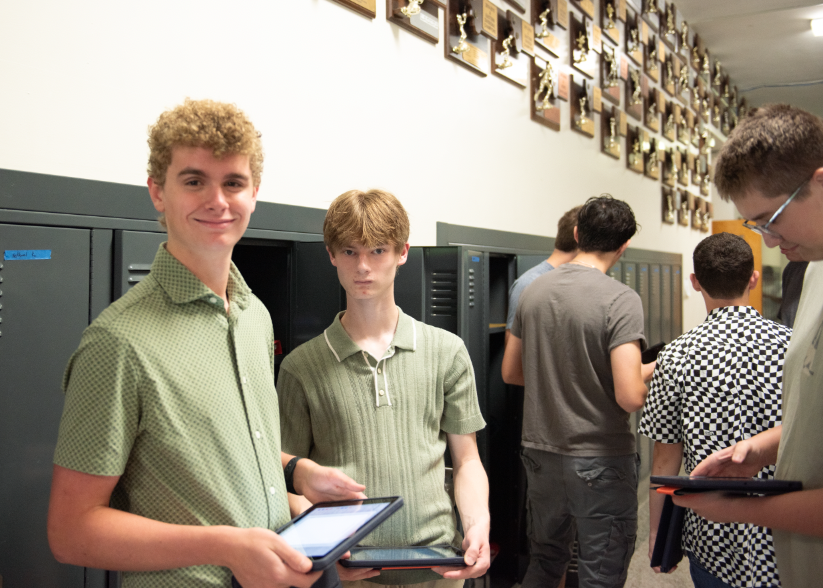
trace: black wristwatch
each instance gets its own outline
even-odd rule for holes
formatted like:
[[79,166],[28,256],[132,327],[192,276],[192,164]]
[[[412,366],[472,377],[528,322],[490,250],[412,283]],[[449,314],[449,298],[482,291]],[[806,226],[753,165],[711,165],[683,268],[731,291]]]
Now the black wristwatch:
[[294,494],[298,494],[295,489],[293,483],[293,477],[294,471],[298,461],[303,458],[295,456],[288,462],[283,471],[287,492]]

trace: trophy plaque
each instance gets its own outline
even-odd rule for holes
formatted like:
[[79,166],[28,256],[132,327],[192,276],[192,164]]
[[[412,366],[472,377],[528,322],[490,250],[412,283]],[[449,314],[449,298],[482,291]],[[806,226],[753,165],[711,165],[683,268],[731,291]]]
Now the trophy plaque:
[[711,60],[709,51],[706,47],[702,54],[701,66],[700,67],[699,74],[704,80],[710,86],[711,78],[711,65],[710,67]]
[[680,19],[679,30],[678,50],[685,63],[688,62],[691,44],[690,39],[690,35],[691,33],[689,25],[685,19]]
[[669,95],[674,96],[676,95],[676,85],[680,68],[679,64],[679,60],[675,57],[673,53],[669,53],[667,56],[663,65],[662,78],[662,87]]
[[673,101],[669,101],[663,98],[665,102],[662,114],[663,114],[662,127],[663,125],[662,134],[666,139],[672,142],[676,141],[677,136],[676,132],[677,128],[677,123],[679,116],[679,105],[676,105]]
[[597,71],[597,55],[594,51],[593,42],[593,32],[592,21],[583,16],[583,21],[578,21],[573,14],[570,18],[569,34],[570,48],[569,54],[572,67],[585,75],[589,78],[593,78]]
[[488,0],[474,0],[467,2],[460,0],[449,0],[445,10],[446,26],[444,49],[446,57],[453,60],[481,76],[485,76],[489,74],[490,54],[493,50],[491,43],[497,40],[497,7]]
[[661,151],[661,163],[663,174],[663,183],[667,186],[674,188],[677,183],[680,169],[677,163],[675,155],[678,152],[672,147],[670,147]]
[[602,96],[616,105],[620,104],[620,64],[616,49],[604,45],[602,55],[601,65],[600,69],[601,73],[601,80]]
[[658,55],[659,47],[655,35],[649,35],[648,43],[645,46],[645,71],[649,78],[655,82],[659,81],[659,76],[660,68]]
[[691,44],[689,50],[689,62],[693,70],[699,73],[702,63],[702,42],[698,34],[694,33],[692,36]]
[[617,24],[618,16],[617,0],[601,0],[601,27],[604,37],[616,45],[620,43],[620,31]]
[[572,0],[589,19],[593,19],[595,16],[594,5],[593,0]]
[[653,137],[649,137],[647,140],[648,148],[644,153],[644,175],[657,181],[660,177],[661,158],[658,149],[657,140]]
[[531,59],[534,55],[534,30],[531,25],[510,10],[505,12],[499,10],[497,19],[498,27],[497,41],[492,42],[494,49],[491,66],[495,74],[500,76],[523,88],[528,85],[531,69]]
[[595,132],[594,117],[594,94],[591,83],[584,78],[580,84],[575,83],[573,76],[570,76],[570,107],[571,123],[572,129],[589,137],[594,137]]
[[689,104],[690,88],[690,79],[689,68],[687,62],[678,60],[679,69],[675,70],[676,77],[675,84],[675,94],[680,101],[685,104]]
[[532,0],[532,14],[534,19],[533,23],[535,42],[550,52],[555,56],[560,57],[561,42],[560,39],[554,32],[558,24],[556,20],[558,13],[558,0]]
[[683,190],[679,190],[678,215],[678,224],[682,226],[688,227],[690,223],[691,211],[693,207],[694,196]]
[[700,228],[701,232],[710,232],[711,228],[711,223],[713,216],[713,203],[704,200],[704,212]]
[[689,180],[689,168],[688,163],[689,161],[686,150],[677,149],[675,158],[679,169],[677,179],[679,184],[683,186],[688,186]]
[[638,120],[643,120],[644,101],[644,97],[647,92],[648,85],[645,76],[642,75],[639,69],[629,67],[629,82],[625,85],[626,91],[626,110],[629,115]]
[[674,197],[674,192],[671,188],[664,186],[662,189],[662,222],[669,224],[675,224],[676,209]]
[[665,10],[661,17],[661,24],[660,37],[671,51],[675,51],[678,39],[677,20],[677,13],[675,5],[667,2],[665,5]]
[[516,8],[520,13],[526,13],[526,0],[505,0],[510,4]]
[[721,131],[724,135],[728,136],[732,129],[732,117],[731,115],[732,109],[729,107],[723,109],[721,127]]
[[691,128],[693,125],[693,114],[690,109],[681,106],[680,111],[680,115],[678,119],[677,130],[678,130],[677,137],[680,143],[687,146],[690,144],[690,138]]
[[619,160],[621,156],[620,133],[620,111],[615,107],[603,107],[601,114],[601,133],[602,141],[601,148],[602,152],[614,158]]
[[658,4],[658,0],[641,0],[642,10],[642,17],[644,21],[648,23],[649,26],[655,33],[659,30],[661,11]]
[[367,17],[372,18],[376,18],[376,0],[334,0],[334,1],[355,11]]
[[693,154],[689,154],[692,159],[691,172],[692,170],[691,179],[691,185],[697,186],[698,188],[702,185],[703,177],[707,163],[705,155],[701,155],[695,159]]
[[721,61],[719,59],[715,59],[712,70],[714,75],[711,75],[711,85],[712,89],[717,95],[721,95],[722,93],[724,78]]
[[409,31],[434,44],[438,44],[440,31],[438,6],[433,0],[387,0],[387,19],[402,28]]
[[646,127],[655,133],[660,130],[660,114],[658,94],[658,90],[655,88],[649,88],[644,105],[644,122]]
[[644,142],[647,146],[648,142],[647,133],[638,126],[628,126],[627,131],[626,151],[627,155],[627,167],[636,173],[643,174],[644,170]]
[[531,79],[533,94],[531,102],[531,119],[544,125],[556,131],[560,131],[561,127],[560,119],[561,114],[558,91],[558,74],[554,64],[550,61],[535,56],[531,61]]
[[710,194],[711,180],[711,174],[712,170],[711,165],[707,163],[707,160],[703,160],[706,161],[705,169],[701,177],[700,194],[707,196]]
[[639,19],[636,13],[629,10],[627,14],[625,29],[625,50],[627,55],[639,66],[643,64],[643,53],[641,39],[641,27],[639,23]]

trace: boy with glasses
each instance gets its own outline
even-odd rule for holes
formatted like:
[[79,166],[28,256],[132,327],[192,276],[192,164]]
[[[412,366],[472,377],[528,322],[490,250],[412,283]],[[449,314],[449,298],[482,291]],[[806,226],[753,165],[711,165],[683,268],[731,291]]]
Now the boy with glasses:
[[[808,269],[783,373],[783,424],[713,454],[695,468],[691,475],[730,476],[753,476],[764,466],[777,463],[776,478],[802,481],[805,490],[780,496],[731,498],[712,493],[674,498],[677,504],[694,510],[699,515],[715,522],[745,522],[772,528],[778,569],[783,587],[818,585],[823,573],[823,449],[823,353],[817,354],[823,330],[823,298],[818,294],[823,286],[823,264],[811,263]],[[823,120],[805,111],[786,105],[771,105],[752,112],[732,133],[722,150],[716,166],[715,182],[721,197],[732,200],[743,217],[762,234],[767,247],[779,246],[782,253],[810,261],[823,260]]]

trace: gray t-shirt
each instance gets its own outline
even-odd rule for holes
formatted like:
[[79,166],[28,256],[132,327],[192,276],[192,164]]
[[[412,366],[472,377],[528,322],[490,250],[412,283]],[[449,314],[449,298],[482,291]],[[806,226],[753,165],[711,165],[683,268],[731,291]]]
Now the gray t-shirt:
[[616,402],[610,359],[611,350],[623,344],[640,340],[641,350],[645,348],[643,308],[639,295],[627,286],[594,269],[575,264],[565,264],[534,281],[521,297],[511,332],[522,340],[522,351],[525,391],[522,445],[555,453],[578,456],[608,456],[635,453],[635,438],[630,429],[629,414]]
[[509,303],[506,329],[511,329],[520,297],[525,288],[533,282],[537,278],[555,268],[545,260],[523,273],[512,285],[509,292]]

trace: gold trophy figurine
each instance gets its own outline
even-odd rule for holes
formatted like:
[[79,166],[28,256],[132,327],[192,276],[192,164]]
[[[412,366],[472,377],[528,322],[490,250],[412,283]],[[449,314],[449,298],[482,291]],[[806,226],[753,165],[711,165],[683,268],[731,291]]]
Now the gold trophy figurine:
[[574,59],[574,63],[581,63],[586,61],[588,56],[588,38],[582,31],[578,31],[578,35],[576,41],[577,48],[576,50],[578,54]]
[[617,139],[616,122],[616,118],[612,116],[609,121],[610,134],[605,139],[605,149],[610,153],[619,157],[620,153],[620,147]]
[[657,123],[657,105],[656,101],[650,103],[647,110],[647,117],[650,123],[653,121]]
[[673,10],[670,8],[667,13],[667,21],[666,36],[676,36],[677,32],[675,27]]
[[703,213],[702,218],[701,226],[700,227],[702,232],[708,232],[710,229],[711,218],[711,214],[707,211]]
[[642,104],[642,99],[641,95],[642,89],[640,79],[640,75],[638,70],[631,70],[632,88],[633,90],[631,98],[631,104],[634,105]]
[[669,114],[664,128],[664,134],[674,136],[675,131],[674,114]]
[[638,52],[640,48],[639,39],[639,31],[637,27],[635,27],[630,29],[630,41],[627,47],[627,53],[633,53]]
[[542,111],[547,109],[550,107],[549,100],[554,98],[554,89],[553,70],[550,62],[546,60],[546,67],[541,71],[538,90],[535,93],[533,98],[536,104],[540,99],[540,94],[545,92],[544,96],[541,103],[536,105],[536,111]]
[[604,56],[609,65],[608,78],[607,87],[619,87],[619,67],[616,55],[613,52],[609,53],[604,50]]
[[671,60],[667,60],[666,63],[667,81],[667,85],[674,85],[673,65]]
[[614,5],[609,1],[606,5],[605,9],[607,16],[607,21],[605,27],[606,30],[612,30],[616,28],[616,24],[613,18],[615,13]]
[[689,27],[686,21],[684,19],[681,26],[681,45],[684,49],[688,47],[688,39]]
[[699,68],[701,62],[698,47],[694,47],[692,51],[692,62],[693,66],[695,69]]
[[688,215],[689,217],[688,200],[681,196],[680,209],[680,224],[684,226],[688,226],[689,222]]
[[580,97],[579,102],[580,115],[576,122],[577,128],[583,128],[589,121],[586,116],[587,104],[587,97],[584,93],[584,95]]
[[466,42],[467,34],[464,28],[467,18],[467,13],[455,15],[459,26],[460,36],[459,40],[457,45],[452,48],[452,52],[459,54],[466,52],[469,48]]
[[673,157],[671,160],[670,176],[673,184],[676,185],[678,181],[679,177],[679,169],[675,163]]
[[717,60],[715,62],[715,76],[713,82],[714,85],[719,87],[722,83],[721,61]]
[[730,94],[729,85],[727,82],[725,85],[724,83],[724,88],[723,97],[727,99],[727,101],[730,97]]
[[687,183],[688,177],[688,165],[687,160],[684,156],[681,161],[681,165],[680,174],[684,178],[685,182],[686,183]]
[[649,153],[648,166],[648,172],[652,174],[657,172],[659,164],[658,155],[655,145],[654,147],[653,145]]
[[648,55],[649,64],[648,68],[650,72],[658,72],[657,50],[656,46],[649,49],[649,57]]
[[633,141],[631,154],[630,152],[629,157],[629,162],[630,166],[634,167],[638,164],[641,151],[641,144],[639,138],[635,137]]
[[719,106],[718,105],[714,105],[713,110],[713,119],[712,119],[715,125],[717,125],[720,123],[720,119],[721,115]]
[[421,10],[420,5],[423,4],[424,0],[408,0],[408,6],[401,8],[401,12],[404,16],[409,17],[419,14]]
[[501,70],[509,68],[513,65],[512,61],[509,59],[511,46],[515,39],[513,33],[502,41],[503,48],[503,52],[500,54],[503,59],[502,63],[497,63],[497,69]]
[[694,210],[694,219],[693,228],[700,228],[703,223],[702,216],[703,218],[703,212],[699,207]]
[[701,105],[702,113],[705,119],[708,119],[710,115],[710,112],[708,100],[704,97],[701,102]]
[[709,59],[708,54],[703,55],[702,69],[702,73],[707,74],[711,73],[710,72]]
[[703,174],[701,182],[701,191],[708,192],[711,184],[710,176],[708,172],[704,174]]
[[540,19],[540,26],[541,28],[540,33],[537,34],[537,38],[543,39],[547,37],[551,34],[548,29],[548,18],[551,11],[551,7],[550,6],[541,13],[538,18]]
[[665,220],[668,222],[674,222],[674,216],[675,212],[673,202],[673,198],[671,194],[667,194],[666,199],[666,203]]
[[646,9],[645,13],[648,14],[654,14],[658,13],[657,0],[646,0]]
[[679,79],[679,83],[681,90],[681,92],[688,87],[688,82],[689,78],[688,73],[688,65],[683,65],[680,70]]

